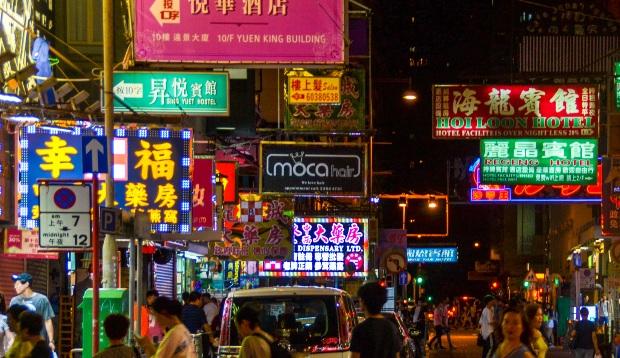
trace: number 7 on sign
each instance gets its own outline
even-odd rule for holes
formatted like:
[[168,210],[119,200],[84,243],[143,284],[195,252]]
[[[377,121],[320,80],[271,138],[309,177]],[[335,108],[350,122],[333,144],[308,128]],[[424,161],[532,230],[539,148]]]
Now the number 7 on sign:
[[79,220],[80,216],[78,215],[71,215],[73,216],[71,217],[75,219],[74,226],[75,227],[77,227]]

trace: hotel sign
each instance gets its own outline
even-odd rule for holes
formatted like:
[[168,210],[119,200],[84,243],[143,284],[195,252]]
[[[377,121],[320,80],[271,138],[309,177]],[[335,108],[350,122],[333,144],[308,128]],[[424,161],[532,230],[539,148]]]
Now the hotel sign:
[[[115,72],[113,76],[114,112],[123,112],[170,115],[229,116],[229,76],[227,72],[221,73],[173,72],[142,71],[144,72]],[[102,111],[105,109],[104,101],[102,101]]]
[[407,263],[454,263],[458,262],[458,247],[409,247],[407,250]]
[[527,139],[481,139],[481,183],[487,184],[595,184],[597,179],[597,169],[598,143],[596,139]]
[[563,85],[435,85],[433,89],[433,139],[460,139],[534,137],[581,137],[594,138],[598,136],[599,113],[600,103],[597,86],[567,84]]

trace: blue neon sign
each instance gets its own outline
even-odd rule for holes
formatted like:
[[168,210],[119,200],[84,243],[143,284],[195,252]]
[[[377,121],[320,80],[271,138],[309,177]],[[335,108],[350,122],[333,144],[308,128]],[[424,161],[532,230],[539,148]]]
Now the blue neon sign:
[[458,262],[458,247],[407,247],[407,263],[454,263]]
[[[123,129],[115,129],[113,149],[114,155],[115,206],[125,210],[137,210],[147,212],[153,225],[152,230],[159,232],[189,232],[191,227],[191,205],[192,196],[189,173],[190,169],[191,130],[147,129]],[[57,128],[37,126],[25,126],[20,133],[18,214],[20,228],[38,228],[38,192],[37,179],[85,179],[82,169],[84,154],[81,149],[83,136],[94,136],[103,134],[103,127],[79,128]],[[99,203],[103,204],[105,200],[105,189],[99,187]]]

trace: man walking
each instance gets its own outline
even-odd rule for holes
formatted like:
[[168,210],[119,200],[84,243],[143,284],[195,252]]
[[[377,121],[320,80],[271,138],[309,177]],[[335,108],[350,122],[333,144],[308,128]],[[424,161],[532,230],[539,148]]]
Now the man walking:
[[399,358],[402,345],[400,336],[395,325],[384,317],[381,313],[381,309],[387,300],[387,290],[376,282],[370,282],[361,286],[358,291],[361,306],[364,312],[366,319],[353,329],[350,349],[352,358]]
[[[444,315],[443,302],[438,303],[433,312],[433,321],[435,333],[434,337],[428,342],[429,348],[430,349],[434,348],[445,349],[442,345],[441,341],[441,337],[444,332]],[[434,347],[432,346],[435,342]]]
[[52,321],[55,315],[48,299],[45,295],[35,292],[34,292],[31,287],[33,277],[27,272],[23,272],[23,273],[12,275],[12,279],[14,283],[14,287],[17,295],[11,299],[9,306],[18,305],[23,305],[27,307],[32,311],[42,316],[44,324],[44,329],[41,330],[41,334],[47,341],[51,350],[55,350],[54,339],[54,329]]
[[580,312],[581,319],[575,326],[574,330],[571,332],[571,336],[574,341],[575,353],[575,358],[592,358],[594,353],[600,355],[596,333],[596,325],[588,320],[589,310],[585,307],[581,307]]
[[483,310],[479,321],[480,329],[480,333],[484,341],[483,347],[482,358],[487,358],[488,355],[494,351],[495,346],[494,337],[493,333],[495,328],[496,320],[494,313],[494,304],[495,300],[493,296],[487,294],[484,298],[485,306]]
[[599,325],[602,326],[607,326],[609,322],[610,303],[606,296],[604,295],[603,294],[600,300],[597,305],[598,317]]

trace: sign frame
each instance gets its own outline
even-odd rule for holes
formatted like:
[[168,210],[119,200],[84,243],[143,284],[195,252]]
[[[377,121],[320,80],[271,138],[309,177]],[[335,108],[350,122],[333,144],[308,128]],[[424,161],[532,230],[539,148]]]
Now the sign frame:
[[[422,246],[408,247],[407,250],[407,263],[412,264],[454,264],[458,263],[458,245],[452,246],[436,246],[420,247]],[[443,252],[447,252],[451,255],[445,257],[451,261],[444,261],[441,257],[437,258],[433,257],[427,260],[424,259],[420,260],[415,260],[411,253],[416,250],[440,250],[438,254],[442,257]]]
[[[50,219],[58,220],[56,224],[63,224],[67,221],[75,220],[72,228],[65,226],[59,230],[63,231],[78,230],[75,234],[67,233],[66,237],[69,238],[73,237],[76,243],[75,245],[52,246],[43,244],[43,238],[49,228],[47,224],[41,224],[39,228],[39,246],[42,251],[88,251],[92,250],[93,244],[92,215],[92,185],[86,182],[79,180],[39,180],[40,196],[39,194],[40,216],[40,223],[48,221],[45,218],[50,214]],[[53,200],[41,200],[47,186],[49,192],[54,186],[59,188],[54,190]],[[88,194],[73,192],[75,188],[85,189]],[[86,206],[78,200],[84,200],[83,196],[87,196],[88,205]],[[78,240],[87,240],[85,245],[77,244]],[[54,211],[48,210],[47,205],[52,205],[53,201],[55,208],[51,207]],[[79,221],[83,221],[79,229],[77,229]],[[77,205],[83,206],[80,211],[80,207],[73,209]],[[54,235],[50,232],[51,236],[58,236],[59,234]],[[67,206],[63,209],[61,205]],[[87,207],[87,211],[82,210]]]
[[[259,190],[260,194],[273,195],[304,196],[323,196],[328,195],[331,197],[363,197],[367,196],[368,188],[368,146],[366,143],[362,144],[354,143],[326,143],[306,142],[284,141],[261,141],[259,147],[259,169],[261,174],[259,177]],[[279,147],[298,146],[301,151],[294,153],[304,155],[304,149],[313,147],[321,149],[330,148],[340,148],[359,149],[363,158],[359,158],[359,175],[362,181],[361,186],[361,190],[355,191],[332,191],[320,189],[312,191],[306,189],[302,191],[298,190],[288,191],[265,190],[265,167],[266,163],[264,158],[265,150],[267,146]],[[293,158],[293,161],[299,162],[299,159]],[[345,155],[335,155],[341,157]],[[301,183],[302,179],[297,180]],[[277,184],[270,184],[273,186]]]
[[259,10],[252,8],[248,11],[239,6],[235,8],[212,6],[216,2],[205,3],[206,9],[199,3],[193,7],[188,1],[178,0],[170,1],[167,9],[161,8],[163,0],[137,0],[134,13],[135,27],[133,45],[136,62],[181,63],[205,63],[240,64],[255,66],[293,64],[335,65],[348,63],[348,51],[344,41],[348,36],[348,0],[297,0],[286,5],[276,5],[273,9],[262,5]]
[[[597,180],[598,148],[598,139],[590,138],[500,138],[496,139],[480,139],[480,150],[481,154],[480,173],[482,184],[505,184],[509,185],[522,184],[545,184],[549,185],[560,184],[595,184]],[[567,148],[571,153],[571,159],[561,157],[557,154],[560,150],[563,156]],[[575,151],[580,153],[573,156],[571,146],[576,143],[580,143]],[[583,180],[578,180],[569,181],[571,177],[578,176],[584,174]],[[538,151],[547,151],[550,153],[547,158]],[[529,145],[516,148],[519,142],[527,143]],[[581,173],[582,170],[592,171],[592,173]],[[487,149],[494,155],[487,155]],[[544,144],[550,144],[546,150]],[[502,179],[502,174],[505,174],[506,179]],[[552,165],[555,159],[557,165]],[[570,168],[575,168],[571,174]],[[514,154],[518,149],[519,155]],[[498,160],[500,163],[491,163]],[[587,153],[589,149],[593,153]],[[590,154],[593,158],[587,158]],[[592,177],[584,177],[589,174]],[[550,179],[545,180],[543,176]],[[528,146],[534,143],[533,147]],[[565,146],[560,148],[560,144]],[[503,169],[498,173],[498,169]],[[505,167],[506,171],[501,167]]]
[[[553,138],[569,137],[576,138],[598,138],[600,125],[600,86],[595,84],[560,84],[556,85],[536,84],[434,84],[432,90],[432,138],[443,140],[522,137]],[[545,100],[550,101],[530,115],[530,107],[522,108],[527,105],[526,100],[519,98],[523,91],[528,92],[532,89],[545,89]],[[578,88],[580,97],[578,101],[578,108],[571,108],[567,105],[559,106],[554,94],[561,89],[566,93],[570,89],[577,93],[574,88]],[[480,112],[483,106],[499,113],[492,115]],[[556,108],[555,113],[551,113],[548,107],[552,107],[552,98]],[[456,112],[455,107],[468,109],[461,114]],[[486,89],[486,96],[477,96],[481,89]],[[459,100],[455,99],[453,89],[458,90]],[[488,92],[489,88],[494,91],[492,99]],[[542,121],[538,121],[534,118],[546,118]],[[588,111],[588,117],[583,114],[584,110]],[[575,121],[574,116],[582,119]],[[530,98],[527,92],[525,98]],[[589,91],[584,95],[583,90]],[[501,93],[506,90],[511,92]],[[569,97],[562,94],[563,98]]]
[[[230,72],[151,71],[115,71],[113,75],[114,112],[123,113],[141,113],[175,116],[180,115],[213,116],[226,117],[230,115]],[[199,95],[194,94],[190,83],[186,83],[184,89],[178,89],[188,97],[191,92],[192,96],[188,101],[193,103],[166,103],[175,92],[174,85],[165,83],[164,93],[160,93],[161,89],[152,89],[149,85],[153,85],[153,78],[156,74],[166,76],[166,80],[177,78],[174,76],[202,76],[201,83],[195,81],[194,84],[200,84]],[[215,86],[224,85],[225,97],[225,106],[220,105],[201,110],[200,103],[194,106],[194,102],[222,99],[218,94],[222,89],[218,87],[207,90],[207,84],[210,80]],[[161,97],[162,104],[152,105],[139,104],[138,99],[146,104],[149,100],[143,97],[147,94],[151,94],[157,90],[157,97]],[[105,112],[104,95],[101,91],[101,111]],[[202,96],[211,96],[211,92],[215,92],[216,98],[209,97],[203,98]],[[178,96],[171,99],[181,102]],[[124,82],[131,80],[137,83]],[[205,90],[201,89],[204,84]]]

